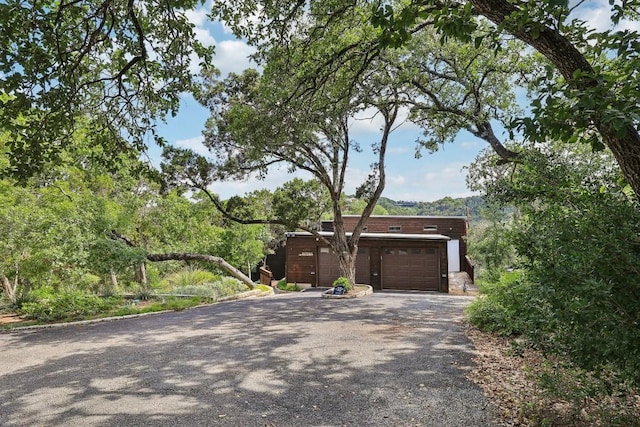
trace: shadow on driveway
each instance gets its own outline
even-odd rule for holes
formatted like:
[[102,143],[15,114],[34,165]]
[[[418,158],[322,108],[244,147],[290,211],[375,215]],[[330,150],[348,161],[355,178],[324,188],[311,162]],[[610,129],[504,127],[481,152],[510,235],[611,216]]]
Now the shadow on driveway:
[[461,318],[470,299],[439,294],[381,293],[355,300],[325,300],[312,291],[260,299],[223,303],[187,311],[95,324],[0,335],[0,425],[31,425],[134,426],[146,425],[311,426],[487,426],[492,419],[487,402],[479,390],[465,378],[465,371],[471,369],[471,347],[462,330]]

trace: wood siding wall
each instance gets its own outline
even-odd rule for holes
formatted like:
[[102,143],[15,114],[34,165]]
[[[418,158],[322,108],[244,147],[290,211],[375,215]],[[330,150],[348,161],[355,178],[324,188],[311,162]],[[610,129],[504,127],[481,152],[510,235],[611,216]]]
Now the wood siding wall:
[[[437,217],[423,216],[371,216],[365,224],[367,233],[423,234],[441,234],[460,241],[459,246],[459,257],[461,269],[466,271],[465,267],[467,252],[467,244],[465,236],[468,234],[468,223],[465,217],[451,217],[441,216]],[[343,217],[346,232],[351,232],[355,227],[359,219],[358,215],[347,215]],[[323,221],[322,226],[323,231],[333,231],[333,225],[332,221]],[[388,227],[400,227],[400,231],[390,231]]]
[[[400,216],[371,216],[365,224],[367,233],[427,234],[441,234],[449,237],[453,239],[460,239],[467,234],[467,222],[465,217],[448,217],[408,216],[404,217]],[[349,215],[343,217],[346,231],[351,232],[357,223],[360,217]],[[328,221],[323,223],[323,230],[326,226],[331,229],[324,231],[332,231],[332,222]],[[389,227],[400,227],[400,230],[390,231]]]

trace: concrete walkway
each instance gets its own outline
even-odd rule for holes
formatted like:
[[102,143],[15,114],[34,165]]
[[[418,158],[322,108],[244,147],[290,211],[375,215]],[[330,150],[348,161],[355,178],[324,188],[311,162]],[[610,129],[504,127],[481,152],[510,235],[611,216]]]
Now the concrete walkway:
[[465,379],[465,372],[473,367],[470,362],[470,344],[462,332],[461,317],[469,298],[439,294],[382,292],[357,300],[324,300],[315,291],[225,303],[193,310],[97,324],[0,334],[0,426],[178,426],[491,426],[488,403],[477,387]]

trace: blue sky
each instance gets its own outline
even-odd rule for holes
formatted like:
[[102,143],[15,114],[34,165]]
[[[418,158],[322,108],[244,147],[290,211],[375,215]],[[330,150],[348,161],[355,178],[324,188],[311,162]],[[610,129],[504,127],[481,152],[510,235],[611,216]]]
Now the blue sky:
[[[398,200],[433,201],[446,196],[461,197],[472,195],[465,185],[466,171],[464,167],[470,164],[487,144],[465,132],[459,134],[454,143],[443,146],[435,153],[424,152],[421,158],[415,159],[415,141],[421,132],[414,126],[407,123],[395,131],[390,138],[387,157],[387,184],[383,196]],[[223,76],[231,72],[239,72],[252,65],[247,57],[254,49],[234,37],[229,30],[219,23],[211,23],[206,16],[206,7],[187,13],[196,27],[196,37],[207,46],[215,46],[216,52],[214,63],[220,70]],[[159,133],[171,144],[193,150],[206,155],[206,150],[201,144],[204,125],[209,112],[189,95],[184,95],[178,115],[159,127]],[[369,145],[379,138],[380,123],[374,119],[354,121],[351,137],[359,142],[364,149],[362,154],[353,157],[348,171],[345,192],[350,195],[367,177],[371,160]],[[266,180],[228,181],[214,184],[212,190],[225,199],[234,195],[242,195],[250,191],[261,188],[273,189],[294,177],[283,168],[271,170]],[[591,23],[594,28],[604,31],[608,26],[608,0],[590,1],[576,12],[577,16]],[[159,149],[153,147],[149,152],[154,163],[159,158]]]

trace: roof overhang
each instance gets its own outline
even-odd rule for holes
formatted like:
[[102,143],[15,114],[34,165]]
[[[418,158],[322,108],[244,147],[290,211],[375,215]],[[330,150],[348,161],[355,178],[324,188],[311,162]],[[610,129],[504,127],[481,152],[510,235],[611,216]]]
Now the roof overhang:
[[[415,241],[448,241],[452,238],[441,234],[413,234],[391,233],[363,233],[360,235],[361,239],[382,240],[399,240],[406,241],[410,240]],[[303,237],[313,237],[317,235],[308,232],[286,232],[286,238]],[[332,232],[321,231],[316,234],[326,238],[332,238],[334,233]],[[349,232],[345,235],[349,237],[353,234]]]

